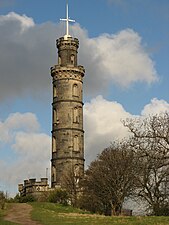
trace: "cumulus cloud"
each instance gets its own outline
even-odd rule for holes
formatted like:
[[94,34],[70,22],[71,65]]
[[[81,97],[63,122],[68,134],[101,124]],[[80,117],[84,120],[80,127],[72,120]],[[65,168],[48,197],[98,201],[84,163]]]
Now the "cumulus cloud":
[[[0,77],[1,81],[0,86],[0,100],[12,99],[14,98],[28,96],[36,96],[40,100],[47,96],[49,97],[51,80],[49,68],[55,64],[56,64],[57,60],[55,45],[55,40],[61,36],[63,36],[63,28],[60,23],[56,24],[50,22],[41,24],[35,24],[32,18],[30,18],[25,15],[19,15],[15,13],[10,13],[7,15],[0,15],[0,27],[1,31],[0,36],[0,46],[1,50],[0,61],[1,72]],[[146,51],[142,43],[141,38],[138,33],[130,29],[123,30],[116,34],[102,34],[95,38],[89,38],[87,32],[76,23],[72,28],[74,35],[79,38],[80,42],[79,58],[79,62],[84,65],[86,70],[85,83],[85,89],[87,94],[100,94],[108,88],[111,83],[126,87],[133,83],[139,81],[147,83],[151,83],[157,80],[157,74],[154,63]]]
[[0,142],[8,142],[12,141],[14,136],[18,131],[23,130],[27,132],[34,131],[38,131],[39,129],[39,124],[37,119],[35,115],[31,113],[27,113],[23,114],[19,113],[13,113],[15,114],[10,114],[6,120],[4,121],[0,121]]
[[[30,113],[26,113],[22,114],[20,113],[16,113],[8,116],[8,117],[4,122],[0,121],[0,142],[1,146],[0,153],[2,159],[6,154],[10,155],[10,163],[8,158],[0,161],[0,169],[1,185],[5,183],[7,191],[17,192],[17,184],[28,178],[34,177],[38,178],[46,176],[46,168],[50,168],[50,156],[51,138],[46,134],[41,132],[39,123],[35,114]],[[8,189],[12,186],[12,190]]]
[[150,103],[145,106],[140,115],[133,115],[127,112],[126,111],[121,104],[114,101],[108,101],[101,96],[96,96],[98,97],[94,98],[89,102],[85,104],[84,108],[85,142],[85,151],[86,165],[89,165],[91,161],[95,159],[98,154],[102,152],[103,149],[107,147],[115,140],[119,140],[129,136],[128,130],[123,125],[121,121],[129,118],[141,116],[147,116],[150,114],[159,114],[163,112],[169,112],[169,103],[163,100],[152,99]]
[[49,95],[50,91],[50,86],[51,82],[49,70],[52,65],[55,64],[56,60],[55,45],[56,34],[59,29],[59,24],[57,29],[55,25],[51,23],[47,23],[40,25],[35,25],[32,19],[25,16],[26,15],[21,16],[15,13],[11,13],[5,16],[0,16],[0,27],[1,31],[0,36],[0,49],[1,47],[0,62],[1,72],[0,77],[1,81],[0,86],[0,100],[12,100],[15,98],[23,98],[26,96],[36,97],[40,100]]
[[33,19],[29,17],[25,16],[27,15],[22,15],[22,16],[13,12],[10,12],[10,13],[4,16],[5,15],[1,15],[0,19],[0,23],[1,25],[5,25],[6,26],[9,22],[9,24],[13,22],[12,21],[16,24],[19,24],[20,26],[20,31],[23,32],[29,28],[34,26],[35,25]]
[[164,100],[158,100],[157,98],[153,98],[150,103],[145,106],[141,113],[141,115],[145,116],[153,114],[154,115],[159,114],[165,112],[169,112],[169,103]]
[[101,153],[101,152],[104,148],[109,146],[113,140],[125,138],[128,134],[128,131],[122,124],[121,120],[124,119],[131,117],[131,116],[132,115],[125,111],[125,110],[122,105],[114,101],[108,101],[101,96],[97,96],[97,97],[93,99],[89,102],[85,104],[84,109],[84,113],[85,131],[86,135],[85,136],[85,145],[86,163],[88,166],[90,162],[96,158],[97,154]]
[[[86,85],[89,92],[97,90],[105,91],[105,87],[107,87],[109,83],[125,87],[129,87],[132,83],[137,82],[144,82],[149,84],[153,82],[158,80],[158,76],[155,67],[154,63],[149,56],[141,42],[141,38],[138,33],[130,29],[123,30],[116,34],[103,34],[98,37],[94,38],[88,38],[86,32],[77,27],[75,28],[79,31],[79,35],[81,38],[81,46],[80,53],[81,59],[85,64],[87,70],[86,81]],[[82,47],[85,46],[85,48]]]

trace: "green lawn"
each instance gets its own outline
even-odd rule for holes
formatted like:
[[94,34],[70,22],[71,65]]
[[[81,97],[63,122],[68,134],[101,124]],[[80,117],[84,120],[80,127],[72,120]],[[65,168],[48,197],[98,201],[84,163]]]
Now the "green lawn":
[[69,206],[65,207],[51,203],[30,203],[33,207],[32,216],[32,218],[41,222],[42,224],[47,225],[101,225],[169,225],[169,217],[116,217],[109,217],[101,216],[97,215],[85,214],[85,212],[77,209],[75,209]]
[[6,212],[6,210],[1,210],[0,208],[0,225],[18,225],[18,224],[6,221],[3,220],[3,218]]

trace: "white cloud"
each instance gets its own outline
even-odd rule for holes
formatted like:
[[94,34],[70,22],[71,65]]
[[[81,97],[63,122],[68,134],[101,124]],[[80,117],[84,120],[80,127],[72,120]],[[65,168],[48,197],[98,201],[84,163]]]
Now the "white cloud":
[[109,146],[113,140],[125,138],[128,134],[127,130],[122,124],[121,120],[124,119],[131,117],[131,116],[132,115],[125,111],[125,110],[122,106],[122,105],[114,101],[109,101],[105,100],[102,96],[97,96],[97,97],[91,100],[91,102],[85,104],[84,108],[85,138],[85,152],[87,165],[93,160],[96,158],[97,154],[101,152],[104,148]]
[[150,84],[158,80],[158,76],[155,67],[154,63],[146,51],[141,41],[141,38],[138,33],[137,33],[131,29],[127,29],[123,30],[116,34],[111,35],[109,34],[103,34],[98,37],[94,38],[88,38],[87,33],[83,31],[80,27],[75,27],[79,36],[80,36],[81,44],[80,54],[82,63],[85,63],[87,73],[86,84],[90,92],[96,88],[100,90],[105,92],[105,87],[113,83],[125,87],[129,87],[132,83],[137,82],[144,82]]
[[[46,168],[50,168],[51,137],[44,133],[40,132],[40,126],[37,119],[36,115],[30,113],[26,113],[22,114],[20,113],[16,113],[8,116],[8,117],[4,122],[0,121],[0,142],[2,147],[0,150],[1,158],[5,157],[4,160],[0,162],[0,171],[1,185],[4,184],[6,189],[11,192],[17,192],[17,184],[28,178],[35,177],[39,179],[41,177],[45,177],[46,173]],[[6,159],[5,155],[8,155],[7,159]]]
[[4,121],[0,121],[0,142],[9,142],[13,141],[13,137],[17,134],[15,133],[19,131],[17,130],[23,130],[28,132],[33,131],[38,131],[39,129],[39,124],[35,115],[31,113],[23,113],[25,114],[17,113],[13,113],[15,114],[10,114],[6,120]]
[[169,112],[169,103],[164,100],[158,100],[157,98],[153,98],[150,103],[145,106],[141,113],[141,115],[145,116],[153,114],[155,115],[158,114],[165,112]]
[[17,153],[28,159],[37,161],[38,160],[40,161],[49,158],[50,152],[50,140],[49,136],[43,133],[34,133],[18,132],[16,135],[15,140],[15,144],[13,144],[13,148],[16,152]]
[[121,121],[122,120],[133,117],[145,116],[151,114],[159,114],[162,112],[169,112],[169,103],[163,100],[152,99],[150,103],[145,106],[140,115],[133,115],[125,111],[122,105],[114,101],[108,101],[101,96],[98,96],[89,102],[85,104],[84,109],[84,114],[85,136],[85,147],[86,163],[88,166],[90,162],[95,159],[98,154],[102,152],[102,150],[110,145],[114,140],[121,139],[129,135],[128,130],[123,125]]
[[[50,23],[50,22],[42,24],[35,24],[32,18],[30,18],[25,15],[19,15],[13,12],[4,16],[0,15],[0,46],[1,50],[0,59],[0,66],[1,70],[0,77],[1,81],[0,86],[0,100],[11,100],[14,98],[22,98],[26,96],[36,96],[38,100],[45,99],[44,97],[49,96],[51,81],[49,68],[57,63],[57,57],[55,45],[55,40],[61,36],[63,36],[63,27],[59,24]],[[77,24],[72,27],[74,35],[80,39],[79,62],[85,66],[86,72],[85,80],[84,84],[86,93],[97,95],[108,89],[111,83],[126,87],[130,86],[134,82],[140,82],[151,83],[157,80],[157,74],[154,63],[146,51],[142,43],[140,35],[131,29],[126,29],[121,31],[116,34],[103,34],[95,38],[89,38],[87,32]]]
[[12,21],[17,24],[18,23],[19,23],[21,31],[22,32],[23,32],[29,28],[34,26],[35,25],[33,19],[23,14],[23,15],[16,14],[15,12],[10,12],[9,14],[5,15],[1,15],[0,18],[0,24],[2,25],[6,23],[7,24],[9,23],[7,22],[12,22]]

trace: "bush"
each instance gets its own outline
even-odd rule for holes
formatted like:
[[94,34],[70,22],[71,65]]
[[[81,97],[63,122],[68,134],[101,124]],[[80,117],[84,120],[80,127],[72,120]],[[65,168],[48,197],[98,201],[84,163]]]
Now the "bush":
[[32,202],[36,201],[35,197],[32,195],[30,194],[26,196],[21,197],[23,196],[19,197],[19,202],[22,203]]
[[158,216],[169,216],[169,205],[166,205],[162,206],[156,210],[154,210],[153,215]]
[[65,190],[61,189],[56,189],[56,190],[51,192],[49,196],[49,202],[56,203],[64,205],[68,205],[68,194]]
[[[21,197],[19,193],[18,192],[14,198],[13,199],[14,204],[15,203],[19,203],[21,199]],[[12,200],[11,201],[12,203]]]
[[5,205],[6,199],[4,192],[0,191],[0,208],[3,209],[4,209]]

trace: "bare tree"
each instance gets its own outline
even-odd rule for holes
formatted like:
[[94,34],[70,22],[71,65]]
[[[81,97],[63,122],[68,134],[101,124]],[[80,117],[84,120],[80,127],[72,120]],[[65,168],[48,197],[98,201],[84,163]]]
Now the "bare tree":
[[123,143],[115,142],[108,148],[103,151],[94,162],[92,162],[89,168],[86,172],[84,183],[84,189],[85,197],[89,196],[88,202],[93,202],[93,205],[91,205],[91,209],[89,205],[88,206],[90,211],[94,204],[98,206],[92,211],[99,211],[107,215],[118,215],[121,213],[122,205],[125,199],[131,195],[134,189],[135,181],[135,175],[136,177],[135,171],[136,161],[134,160],[134,156],[132,152],[128,147],[128,143],[124,141]]
[[155,215],[166,215],[166,209],[169,209],[169,113],[168,112],[159,115],[151,116],[145,118],[133,119],[125,120],[124,125],[128,127],[133,136],[130,141],[130,145],[133,149],[137,158],[138,165],[140,169],[140,173],[137,179],[138,188],[136,190],[136,194],[142,199],[147,202],[149,207]]
[[82,175],[79,174],[78,166],[76,165],[71,165],[67,167],[64,174],[63,173],[61,181],[62,185],[62,189],[63,187],[67,192],[69,195],[71,203],[73,206],[77,206],[77,201],[79,196],[81,192],[80,182],[81,182]]

